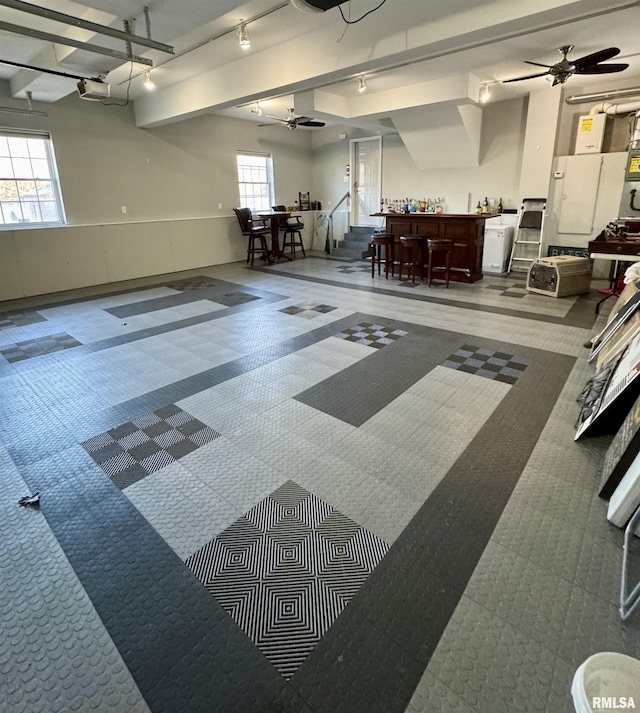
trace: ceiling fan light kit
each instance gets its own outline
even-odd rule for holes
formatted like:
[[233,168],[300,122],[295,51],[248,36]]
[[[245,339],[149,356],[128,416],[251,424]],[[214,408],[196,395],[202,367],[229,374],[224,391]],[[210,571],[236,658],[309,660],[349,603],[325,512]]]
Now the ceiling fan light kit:
[[568,59],[567,55],[573,50],[573,45],[568,45],[558,48],[558,52],[563,55],[563,59],[555,64],[547,65],[532,61],[525,60],[525,63],[544,68],[546,71],[511,79],[503,80],[503,83],[522,81],[543,76],[554,85],[563,84],[574,74],[587,75],[616,73],[626,70],[629,65],[625,63],[614,63],[606,64],[605,62],[619,54],[620,50],[614,47],[604,49],[576,59]]

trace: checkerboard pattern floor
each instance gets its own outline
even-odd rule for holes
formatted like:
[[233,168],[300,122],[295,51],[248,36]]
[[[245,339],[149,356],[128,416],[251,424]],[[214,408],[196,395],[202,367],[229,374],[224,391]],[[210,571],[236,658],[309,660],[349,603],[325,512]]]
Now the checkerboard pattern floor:
[[167,286],[178,291],[187,291],[196,290],[213,287],[218,285],[218,280],[204,276],[200,276],[168,283]]
[[388,544],[292,481],[288,481],[215,538],[186,560],[187,566],[286,679],[290,679],[389,549]]
[[351,274],[359,272],[370,273],[371,271],[371,265],[368,263],[359,263],[357,264],[342,265],[336,268],[340,272],[344,274]]
[[529,294],[525,286],[517,285],[504,286],[496,285],[487,285],[486,289],[490,289],[499,292],[501,296],[516,298],[522,298]]
[[298,316],[307,319],[313,319],[321,313],[327,313],[336,309],[336,307],[323,304],[317,305],[313,305],[310,303],[302,303],[298,305],[294,305],[278,310],[281,312],[286,314]]
[[518,356],[470,345],[464,345],[441,364],[444,366],[509,384],[515,384],[518,379],[526,368],[528,364],[527,360]]
[[1,349],[0,352],[10,364],[16,362],[79,346],[81,346],[81,342],[75,339],[66,333],[59,333],[42,337],[23,341],[8,345]]
[[220,434],[175,405],[169,405],[86,440],[81,445],[121,490],[202,446],[218,438]]
[[17,327],[33,324],[40,322],[47,321],[46,318],[34,311],[28,312],[12,313],[0,314],[0,329],[19,326]]
[[407,331],[390,327],[386,327],[382,325],[363,322],[336,335],[338,337],[350,341],[366,345],[378,349],[392,343],[401,337],[407,335]]

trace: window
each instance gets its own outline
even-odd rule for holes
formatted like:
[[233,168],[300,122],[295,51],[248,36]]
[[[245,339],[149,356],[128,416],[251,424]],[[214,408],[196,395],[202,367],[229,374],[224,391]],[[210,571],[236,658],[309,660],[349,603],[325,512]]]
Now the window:
[[59,225],[65,222],[64,213],[51,140],[48,133],[7,130],[0,129],[0,228],[15,227]]
[[237,159],[239,189],[241,206],[250,208],[253,212],[270,210],[273,203],[273,183],[272,160],[270,154],[253,154],[238,152]]

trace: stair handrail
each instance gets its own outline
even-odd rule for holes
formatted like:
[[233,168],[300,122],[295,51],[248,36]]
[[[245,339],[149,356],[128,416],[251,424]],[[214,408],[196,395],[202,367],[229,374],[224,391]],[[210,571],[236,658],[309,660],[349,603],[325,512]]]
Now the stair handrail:
[[333,216],[342,203],[350,197],[350,191],[347,191],[335,206],[328,216],[329,220],[329,228],[327,232],[327,236],[325,242],[325,253],[330,254],[331,250],[331,245],[333,242]]

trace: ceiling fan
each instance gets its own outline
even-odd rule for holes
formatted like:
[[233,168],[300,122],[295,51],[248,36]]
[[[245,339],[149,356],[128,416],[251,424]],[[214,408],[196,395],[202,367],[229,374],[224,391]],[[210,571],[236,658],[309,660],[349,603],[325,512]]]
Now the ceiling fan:
[[268,118],[274,119],[276,123],[259,124],[259,126],[277,126],[284,125],[292,132],[297,126],[314,127],[324,127],[326,122],[316,121],[309,117],[304,116],[296,117],[293,108],[288,108],[289,116],[285,119],[266,114]]
[[568,45],[558,48],[558,52],[563,55],[563,59],[552,66],[530,61],[524,61],[529,64],[545,68],[546,71],[512,79],[503,80],[504,83],[520,81],[548,75],[553,78],[553,85],[565,83],[569,77],[575,74],[593,75],[620,72],[627,69],[629,65],[624,63],[616,64],[600,64],[619,54],[620,50],[614,47],[604,49],[574,60],[567,59],[567,54],[573,50],[573,45]]

